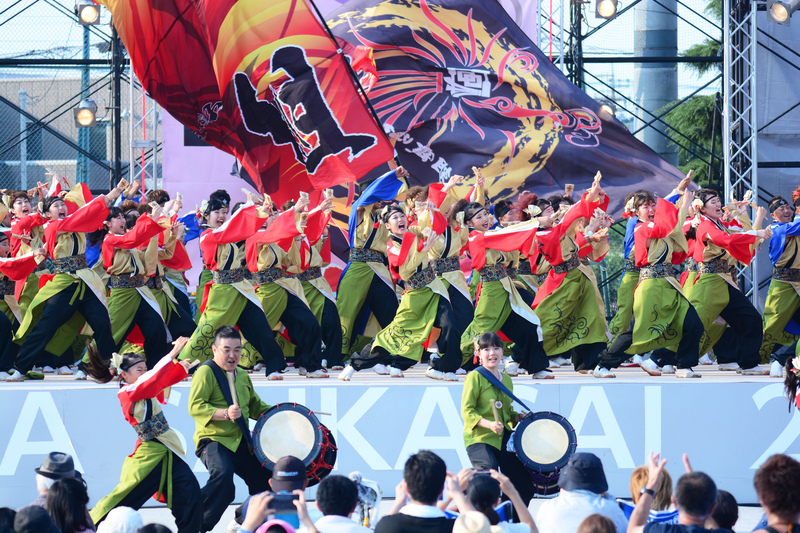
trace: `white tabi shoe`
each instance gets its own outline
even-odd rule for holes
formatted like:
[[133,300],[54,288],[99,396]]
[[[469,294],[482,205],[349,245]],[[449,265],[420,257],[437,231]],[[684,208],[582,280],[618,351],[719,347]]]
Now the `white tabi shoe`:
[[641,362],[639,366],[645,372],[649,375],[654,376],[661,376],[662,372],[657,365],[652,359],[648,359]]
[[704,365],[711,365],[714,363],[711,359],[708,354],[704,354],[699,360],[699,364]]
[[505,373],[511,377],[516,377],[519,373],[519,364],[509,359],[505,365]]
[[352,376],[355,372],[355,368],[349,365],[344,368],[340,374],[339,373],[338,379],[344,381],[350,381]]
[[0,381],[4,381],[10,377],[8,373],[4,371],[0,371]]
[[329,377],[327,373],[322,369],[319,369],[312,372],[306,372],[305,377],[308,378],[316,379],[323,378],[327,378]]
[[276,371],[271,373],[267,376],[267,379],[271,381],[278,381],[283,380],[283,377],[281,373]]
[[698,373],[694,371],[690,368],[686,369],[687,368],[678,369],[675,373],[677,378],[701,378],[702,376]]
[[784,370],[778,361],[773,361],[770,367],[770,372],[769,376],[772,378],[782,378],[784,375]]
[[542,370],[531,374],[531,378],[534,379],[554,379],[555,376],[550,372],[546,370]]
[[307,369],[304,367],[298,367],[298,375],[302,377],[302,376],[306,376],[308,373]]
[[455,373],[457,375],[466,375],[467,373],[467,371],[466,370],[462,368],[458,368]]
[[737,371],[738,374],[745,375],[768,375],[770,372],[770,370],[760,366],[756,366],[746,369],[741,369]]
[[391,378],[404,378],[404,375],[402,370],[398,368],[393,367],[389,367],[389,374]]
[[674,374],[676,373],[675,368],[673,365],[664,365],[661,369],[662,376],[663,375],[670,374]]
[[73,376],[73,380],[87,380],[87,376],[85,372],[82,370],[78,369],[74,372]]
[[733,362],[731,363],[723,363],[718,365],[718,370],[723,371],[734,371],[738,372],[741,369],[737,362]]
[[6,379],[5,381],[8,382],[20,382],[24,381],[25,377],[25,376],[15,369]]
[[73,375],[73,371],[68,367],[70,366],[61,366],[56,370],[56,374],[59,375]]
[[390,373],[388,368],[383,364],[379,363],[372,367],[373,371],[379,375],[389,375]]
[[616,378],[616,375],[610,370],[600,366],[597,366],[592,373],[595,378]]
[[44,366],[42,369],[42,373],[49,373],[51,374],[55,372],[54,368],[50,366]]
[[431,367],[430,367],[426,370],[425,375],[427,377],[436,380],[443,380],[444,376],[444,373]]
[[444,373],[443,381],[453,381],[458,382],[459,380],[456,374],[452,372],[446,372],[448,373]]

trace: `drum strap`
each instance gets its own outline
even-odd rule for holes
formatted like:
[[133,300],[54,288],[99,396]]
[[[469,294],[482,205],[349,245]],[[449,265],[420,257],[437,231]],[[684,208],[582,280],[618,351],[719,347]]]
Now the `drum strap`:
[[523,402],[519,398],[489,371],[489,370],[482,366],[479,366],[474,369],[490,382],[490,383],[519,404],[528,411],[533,411]]
[[[232,396],[226,374],[211,358],[203,363],[211,368],[222,393],[225,400],[229,406],[233,404]],[[243,437],[251,452],[253,451],[253,446],[250,432],[246,421],[243,417],[239,417],[236,421],[242,433]]]

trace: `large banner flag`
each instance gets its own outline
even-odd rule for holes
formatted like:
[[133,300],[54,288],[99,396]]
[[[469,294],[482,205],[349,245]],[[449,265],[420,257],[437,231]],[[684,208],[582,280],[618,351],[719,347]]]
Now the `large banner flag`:
[[208,143],[236,156],[261,191],[274,196],[277,202],[296,198],[298,192],[328,187],[357,179],[394,156],[391,144],[364,104],[335,41],[330,37],[305,0],[145,0],[98,0],[112,12],[115,26],[127,49],[135,73],[149,94],[167,111]]
[[621,214],[625,194],[641,187],[663,195],[674,187],[682,174],[628,132],[622,124],[564,76],[513,21],[496,0],[352,0],[328,17],[328,24],[339,39],[373,48],[378,80],[369,90],[369,98],[386,128],[393,132],[400,161],[411,174],[411,185],[446,181],[452,174],[471,175],[472,165],[481,168],[494,199],[511,197],[523,189],[545,196],[563,190],[566,183],[576,184],[577,191],[590,186],[597,170],[602,171],[604,188],[611,197],[610,213]]

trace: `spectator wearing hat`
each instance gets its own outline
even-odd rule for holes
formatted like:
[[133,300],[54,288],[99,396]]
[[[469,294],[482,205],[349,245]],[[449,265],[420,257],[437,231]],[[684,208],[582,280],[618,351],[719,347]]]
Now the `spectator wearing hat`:
[[68,454],[60,452],[50,452],[45,458],[40,467],[35,469],[37,489],[39,496],[29,505],[44,506],[49,489],[56,481],[65,478],[73,478],[82,479],[81,474],[75,469],[73,458]]
[[53,523],[49,515],[42,506],[35,505],[30,505],[19,510],[15,516],[13,529],[14,533],[62,533]]
[[650,452],[648,468],[648,480],[642,491],[635,509],[630,518],[627,533],[703,533],[709,524],[716,531],[716,525],[711,517],[716,504],[717,496],[717,489],[715,483],[707,474],[700,472],[690,472],[683,475],[678,479],[672,499],[678,510],[678,524],[647,522],[647,520],[666,460],[660,460],[660,454],[654,454]]
[[575,453],[561,472],[558,483],[560,490],[558,497],[547,501],[542,504],[536,516],[536,525],[541,533],[576,533],[583,520],[594,513],[608,517],[614,523],[617,533],[625,533],[627,526],[627,521],[617,502],[608,493],[608,485],[601,461],[596,455],[589,453]]
[[458,477],[447,471],[444,461],[433,452],[427,450],[423,450],[413,455],[406,461],[404,469],[404,478],[396,488],[395,504],[388,514],[379,521],[375,529],[375,533],[400,533],[412,531],[416,533],[450,533],[453,529],[454,519],[450,519],[436,505],[445,485],[448,495],[456,504],[461,513],[475,510],[461,490]]

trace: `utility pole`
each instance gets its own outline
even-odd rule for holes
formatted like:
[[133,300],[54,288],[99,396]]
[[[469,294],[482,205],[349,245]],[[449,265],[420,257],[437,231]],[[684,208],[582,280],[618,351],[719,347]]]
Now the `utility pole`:
[[113,145],[113,159],[112,166],[113,170],[110,180],[110,188],[114,188],[122,177],[121,158],[121,109],[122,105],[121,98],[121,77],[124,71],[125,66],[124,53],[124,47],[115,27],[112,20],[112,66],[113,88],[113,134],[114,138]]

